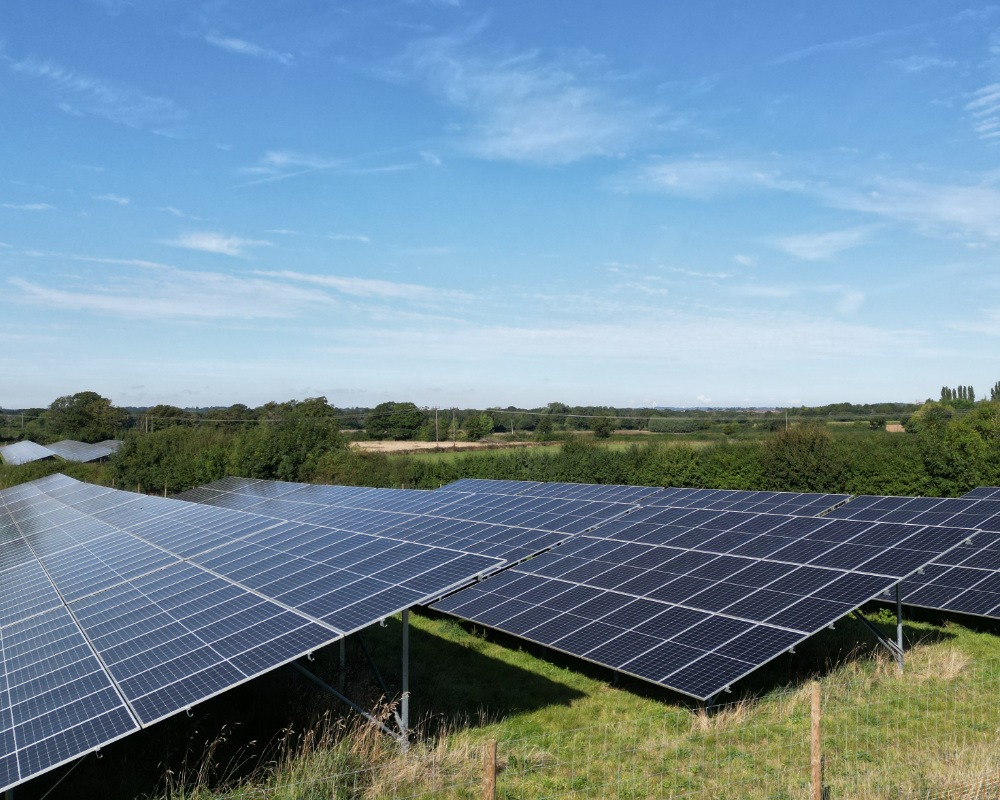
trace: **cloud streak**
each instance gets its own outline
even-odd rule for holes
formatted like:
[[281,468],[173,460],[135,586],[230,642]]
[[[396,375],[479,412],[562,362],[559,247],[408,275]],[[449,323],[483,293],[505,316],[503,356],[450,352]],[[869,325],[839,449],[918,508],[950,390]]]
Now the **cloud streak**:
[[2,207],[7,209],[16,210],[38,212],[55,210],[55,206],[45,203],[28,203],[24,204],[4,203],[3,202]]
[[402,283],[367,278],[309,274],[285,270],[287,271],[259,271],[255,274],[262,276],[309,284],[335,290],[340,293],[361,298],[374,298],[386,300],[403,300],[420,303],[468,302],[474,298],[470,294],[455,290],[444,290],[416,284]]
[[842,230],[813,234],[803,234],[772,239],[771,243],[780,250],[801,259],[810,261],[827,260],[844,251],[864,244],[876,228],[872,226],[862,226]]
[[202,231],[185,233],[173,240],[169,240],[162,242],[172,246],[204,252],[237,257],[244,257],[253,249],[272,246],[272,242],[264,240],[247,239],[228,235],[218,232]]
[[328,295],[260,277],[244,278],[220,273],[186,271],[162,267],[139,276],[90,281],[82,288],[58,288],[17,277],[8,279],[9,300],[67,312],[84,312],[131,319],[220,320],[284,319],[298,316],[307,311],[336,304]]
[[566,56],[545,60],[537,51],[508,54],[472,53],[466,46],[471,35],[431,38],[412,43],[400,60],[399,75],[417,75],[433,93],[449,105],[465,113],[469,121],[459,133],[470,153],[485,159],[551,165],[565,164],[597,156],[615,156],[653,128],[656,113],[622,99],[622,87],[611,74],[592,74],[599,58]]
[[293,55],[289,53],[282,53],[239,38],[221,36],[216,34],[210,34],[205,37],[205,41],[212,46],[232,53],[270,61],[286,66],[294,64],[295,60]]
[[187,118],[187,113],[175,105],[170,99],[147,94],[135,88],[79,73],[50,61],[38,60],[29,58],[9,65],[13,72],[44,81],[60,99],[60,107],[70,113],[95,115],[132,128],[146,129],[166,135],[176,135]]

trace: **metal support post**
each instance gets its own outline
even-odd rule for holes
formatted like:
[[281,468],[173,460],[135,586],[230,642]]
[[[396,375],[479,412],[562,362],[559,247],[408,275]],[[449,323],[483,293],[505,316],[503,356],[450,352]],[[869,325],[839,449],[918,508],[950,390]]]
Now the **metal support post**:
[[858,620],[864,624],[880,643],[884,645],[894,656],[897,662],[898,669],[902,674],[904,662],[904,653],[902,648],[898,644],[887,637],[857,610],[853,612]]
[[292,662],[291,666],[320,687],[346,704],[388,735],[396,739],[402,745],[405,739],[383,723],[363,708],[329,685],[298,663]]
[[[356,634],[357,640],[382,691],[383,695],[387,700],[393,696],[378,669],[370,652],[368,649],[360,632]],[[399,712],[394,708],[392,712],[398,726],[402,730],[405,728]]]
[[896,628],[896,643],[901,653],[904,647],[902,613],[901,588],[901,582],[896,584],[895,588],[896,606],[897,621]]
[[401,730],[403,750],[407,750],[409,727],[409,701],[410,697],[409,684],[409,609],[403,609],[402,614],[402,667],[401,678],[402,684],[401,707],[401,717],[399,721]]
[[339,642],[338,677],[338,689],[343,691],[346,681],[346,637],[342,637]]

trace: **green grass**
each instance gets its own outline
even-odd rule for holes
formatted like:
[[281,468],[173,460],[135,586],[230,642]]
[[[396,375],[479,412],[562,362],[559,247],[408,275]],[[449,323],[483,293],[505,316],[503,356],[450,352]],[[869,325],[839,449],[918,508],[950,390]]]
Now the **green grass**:
[[[446,618],[412,613],[410,672],[415,740],[408,754],[325,697],[299,688],[291,690],[313,710],[313,726],[307,734],[288,734],[269,749],[248,747],[254,757],[227,752],[229,790],[222,790],[226,768],[207,768],[192,757],[155,796],[160,800],[215,800],[219,798],[480,798],[484,743],[498,741],[498,798],[652,798],[669,797],[798,798],[808,796],[811,679],[819,679],[822,693],[825,778],[831,798],[931,797],[995,774],[1000,761],[1000,712],[994,699],[1000,673],[1000,640],[988,625],[982,631],[932,619],[907,621],[905,629],[910,648],[902,677],[860,623],[846,619],[736,685],[727,705],[708,715],[691,701],[641,681],[623,678],[616,684],[609,670]],[[371,652],[390,686],[400,686],[400,621],[392,619],[365,633]],[[380,692],[356,667],[346,675],[348,693],[373,706]],[[337,680],[336,653],[323,652],[308,667],[334,684]],[[869,617],[891,631],[877,608]],[[246,696],[264,698],[261,687],[246,690]],[[207,737],[211,727],[203,722],[198,729]]]

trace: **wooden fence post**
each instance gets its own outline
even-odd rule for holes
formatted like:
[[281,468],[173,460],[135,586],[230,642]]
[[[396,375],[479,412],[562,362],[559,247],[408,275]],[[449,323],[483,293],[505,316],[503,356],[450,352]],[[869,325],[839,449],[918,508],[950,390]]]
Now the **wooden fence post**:
[[482,795],[483,800],[495,800],[496,796],[497,752],[497,740],[491,739],[484,744]]
[[821,700],[820,685],[819,681],[812,681],[811,723],[811,800],[823,800],[822,767],[821,738],[820,734],[821,712]]

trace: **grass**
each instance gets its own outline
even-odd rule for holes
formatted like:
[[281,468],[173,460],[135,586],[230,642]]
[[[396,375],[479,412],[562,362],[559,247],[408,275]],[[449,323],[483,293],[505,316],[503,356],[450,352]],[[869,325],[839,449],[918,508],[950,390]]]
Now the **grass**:
[[[96,795],[106,800],[141,796],[164,800],[362,798],[480,798],[485,742],[498,741],[498,798],[797,798],[809,796],[811,680],[819,679],[822,692],[825,781],[832,798],[1000,797],[964,792],[986,776],[995,778],[1000,760],[1000,710],[994,700],[1000,672],[1000,641],[991,625],[978,629],[931,617],[908,620],[904,629],[910,646],[903,676],[860,624],[848,618],[806,642],[795,655],[783,656],[736,686],[728,704],[709,714],[684,697],[627,677],[616,682],[608,670],[438,615],[412,613],[410,665],[414,743],[405,755],[394,742],[285,669],[199,706],[194,718],[177,717],[107,748],[103,761],[89,760],[48,799]],[[389,711],[354,645],[348,671],[339,677],[336,653],[320,653],[308,667],[334,685],[343,676],[347,693],[389,720]],[[400,686],[400,621],[392,619],[366,632],[366,641],[389,686]],[[19,797],[40,797],[58,776],[18,789]],[[887,615],[875,607],[868,617],[890,632]]]

